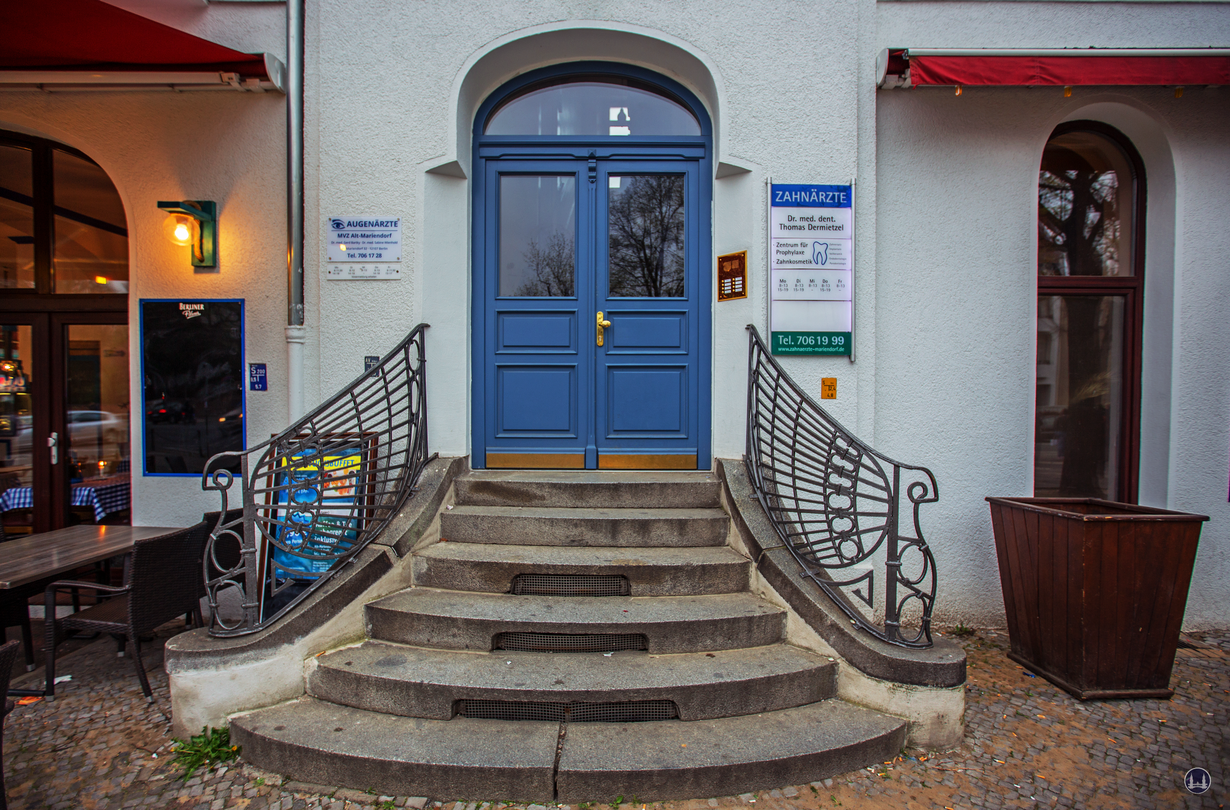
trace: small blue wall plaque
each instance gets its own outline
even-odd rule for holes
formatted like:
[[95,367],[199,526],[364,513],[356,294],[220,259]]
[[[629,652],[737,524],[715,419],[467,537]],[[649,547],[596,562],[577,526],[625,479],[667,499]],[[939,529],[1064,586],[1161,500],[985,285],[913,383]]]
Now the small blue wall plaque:
[[264,391],[268,390],[267,368],[265,363],[249,363],[249,389],[252,391]]
[[380,356],[364,356],[364,373],[379,365],[380,360]]

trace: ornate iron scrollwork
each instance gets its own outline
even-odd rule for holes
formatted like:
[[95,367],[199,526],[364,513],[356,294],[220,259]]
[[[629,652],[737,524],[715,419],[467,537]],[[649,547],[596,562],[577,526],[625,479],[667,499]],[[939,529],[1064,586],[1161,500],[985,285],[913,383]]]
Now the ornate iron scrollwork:
[[[757,496],[779,537],[804,569],[805,576],[814,581],[858,627],[887,642],[911,648],[931,647],[931,618],[936,589],[936,562],[922,535],[918,515],[922,504],[938,501],[937,483],[929,469],[895,462],[861,442],[796,385],[767,350],[756,328],[750,324],[746,467]],[[913,536],[901,534],[900,517],[906,507],[913,514]],[[903,632],[903,622],[918,627],[915,633]],[[875,589],[882,569],[883,594]]]
[[[258,631],[284,616],[378,535],[409,498],[429,458],[425,385],[425,324],[420,324],[389,354],[335,396],[273,438],[242,453],[223,453],[209,459],[202,488],[220,492],[223,507],[205,548],[204,579],[211,612],[209,633],[216,636],[238,636]],[[239,508],[229,511],[234,483],[239,482]]]

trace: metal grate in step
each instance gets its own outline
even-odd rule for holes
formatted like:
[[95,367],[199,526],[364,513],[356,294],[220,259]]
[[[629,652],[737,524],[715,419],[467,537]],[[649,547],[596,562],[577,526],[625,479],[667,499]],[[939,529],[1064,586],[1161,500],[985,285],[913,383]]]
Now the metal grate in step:
[[511,593],[515,595],[537,595],[571,597],[592,597],[625,596],[630,595],[630,585],[627,577],[622,575],[551,574],[521,573],[515,576],[512,581]]
[[647,638],[645,634],[572,634],[529,632],[504,632],[496,635],[493,641],[493,650],[548,652],[611,652],[633,650],[647,650]]
[[455,715],[468,718],[513,721],[592,722],[622,723],[660,721],[679,718],[676,704],[669,700],[651,700],[620,702],[523,702],[482,699],[460,699],[455,704]]

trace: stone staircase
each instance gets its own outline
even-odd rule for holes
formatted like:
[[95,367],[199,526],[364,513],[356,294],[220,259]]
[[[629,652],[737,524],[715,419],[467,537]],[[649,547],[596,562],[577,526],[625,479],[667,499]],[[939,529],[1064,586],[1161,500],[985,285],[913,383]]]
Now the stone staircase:
[[889,759],[905,744],[905,722],[836,699],[837,662],[785,642],[785,612],[750,592],[751,562],[727,545],[731,521],[721,507],[719,482],[706,473],[601,473],[471,472],[455,480],[456,503],[440,512],[440,540],[413,555],[413,587],[366,605],[368,640],[309,660],[306,697],[232,718],[232,737],[253,764],[309,782],[447,799],[581,802],[719,796],[803,783]]

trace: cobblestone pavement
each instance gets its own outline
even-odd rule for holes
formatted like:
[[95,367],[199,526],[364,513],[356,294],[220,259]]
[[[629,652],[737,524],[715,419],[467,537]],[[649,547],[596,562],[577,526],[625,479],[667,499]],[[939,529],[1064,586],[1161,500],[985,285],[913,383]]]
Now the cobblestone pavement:
[[[833,807],[920,810],[927,808],[1221,808],[1227,803],[1230,760],[1230,631],[1199,634],[1194,639],[1207,647],[1179,650],[1172,680],[1173,700],[1077,702],[1044,680],[1034,677],[1003,655],[1008,641],[1003,631],[979,630],[960,639],[969,659],[965,742],[955,751],[936,754],[910,750],[891,762],[814,783],[739,796],[650,804],[650,810],[700,810],[755,806],[763,810],[808,810]],[[115,657],[110,639],[101,639],[65,655],[57,671],[73,678],[59,687],[56,700],[20,705],[5,722],[3,763],[10,808],[182,808],[188,810],[243,808],[378,810],[407,807],[431,810],[517,810],[525,805],[462,801],[455,797],[396,797],[290,782],[240,761],[182,780],[173,760],[169,728],[169,700],[160,644],[148,645],[147,662],[156,702],[144,700],[129,661]],[[1202,797],[1190,796],[1182,786],[1183,773],[1195,765],[1211,772],[1215,787]],[[646,803],[625,795],[566,810],[640,810]],[[42,681],[38,671],[18,680]],[[532,804],[529,810],[555,810]]]

